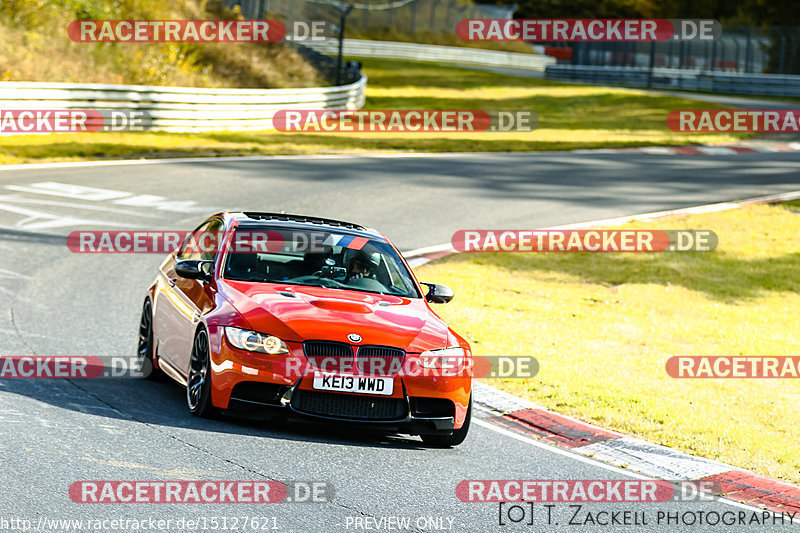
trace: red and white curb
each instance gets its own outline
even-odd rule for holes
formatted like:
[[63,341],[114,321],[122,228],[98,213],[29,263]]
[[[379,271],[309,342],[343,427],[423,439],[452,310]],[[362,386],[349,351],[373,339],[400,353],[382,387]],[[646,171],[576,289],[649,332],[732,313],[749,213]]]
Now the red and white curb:
[[777,512],[800,513],[800,487],[775,480],[719,462],[687,454],[637,438],[623,435],[554,412],[478,381],[473,383],[475,414],[482,419],[514,432],[538,439],[580,455],[650,477],[676,481],[704,481],[716,488],[718,496],[744,504]]
[[[774,194],[735,201],[724,202],[692,207],[597,220],[537,229],[548,230],[563,230],[589,228],[598,228],[621,225],[635,221],[649,221],[679,216],[716,212],[733,209],[749,205],[775,203],[800,199],[800,190],[791,192]],[[404,258],[413,269],[436,259],[452,254],[460,253],[449,242],[444,244],[421,248],[403,253]]]

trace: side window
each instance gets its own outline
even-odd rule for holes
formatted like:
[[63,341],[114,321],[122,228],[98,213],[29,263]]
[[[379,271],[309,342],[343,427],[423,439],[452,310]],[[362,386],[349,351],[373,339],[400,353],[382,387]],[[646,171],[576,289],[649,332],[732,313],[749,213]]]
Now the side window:
[[212,219],[204,223],[190,234],[186,239],[180,251],[176,257],[180,260],[213,260],[216,255],[223,226],[223,221],[219,219]]

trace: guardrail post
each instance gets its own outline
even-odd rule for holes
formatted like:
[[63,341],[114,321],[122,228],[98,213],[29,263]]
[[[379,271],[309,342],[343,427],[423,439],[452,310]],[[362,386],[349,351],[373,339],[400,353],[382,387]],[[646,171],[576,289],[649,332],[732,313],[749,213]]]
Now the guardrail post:
[[652,80],[654,67],[655,57],[655,41],[651,41],[650,46],[649,68],[648,72],[647,81],[647,86],[649,89],[652,85]]

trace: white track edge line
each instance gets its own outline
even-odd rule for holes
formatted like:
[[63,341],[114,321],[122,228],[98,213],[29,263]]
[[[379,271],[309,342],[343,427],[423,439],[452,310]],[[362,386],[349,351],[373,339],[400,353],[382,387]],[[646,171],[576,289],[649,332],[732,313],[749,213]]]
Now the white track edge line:
[[[556,230],[577,229],[587,227],[594,227],[606,225],[619,225],[634,221],[646,221],[660,218],[692,214],[701,214],[739,208],[750,203],[778,201],[787,201],[800,199],[800,190],[783,193],[778,193],[756,197],[709,204],[685,208],[644,213],[640,214],[604,219],[540,228],[542,230]],[[457,252],[449,242],[437,245],[429,246],[416,249],[402,253],[406,259],[416,258],[423,255],[447,251]]]
[[[472,422],[480,426],[506,436],[551,452],[560,455],[594,466],[637,479],[645,480],[656,479],[636,473],[571,452],[555,446],[547,444],[521,434],[518,434],[489,422],[473,417]],[[717,501],[731,506],[753,511],[763,512],[765,509],[760,508],[749,505],[722,497],[716,497],[714,501]],[[781,511],[769,511],[777,514]]]
[[[648,153],[644,150],[664,148],[671,149],[675,147],[652,146],[628,149],[584,149],[561,151],[482,152],[448,152],[444,153],[408,152],[400,152],[349,154],[278,155],[199,157],[107,160],[77,161],[42,163],[32,163],[0,165],[0,171],[57,168],[72,168],[98,166],[155,164],[174,163],[187,163],[221,161],[248,161],[271,160],[316,159],[393,158],[459,157],[472,156],[537,155],[572,154],[589,155],[593,154],[602,155],[621,153]],[[800,143],[787,143],[789,148],[786,152],[800,150]]]

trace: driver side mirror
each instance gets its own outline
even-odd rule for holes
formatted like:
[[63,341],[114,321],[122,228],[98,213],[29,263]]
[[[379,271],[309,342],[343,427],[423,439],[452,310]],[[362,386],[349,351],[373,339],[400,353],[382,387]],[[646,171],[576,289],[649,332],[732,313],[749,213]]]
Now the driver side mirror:
[[453,299],[454,295],[453,290],[446,286],[441,284],[431,283],[421,283],[429,288],[425,298],[428,303],[448,303]]
[[182,260],[175,263],[175,271],[178,276],[189,279],[196,279],[204,281],[209,281],[213,278],[214,261],[194,260]]

